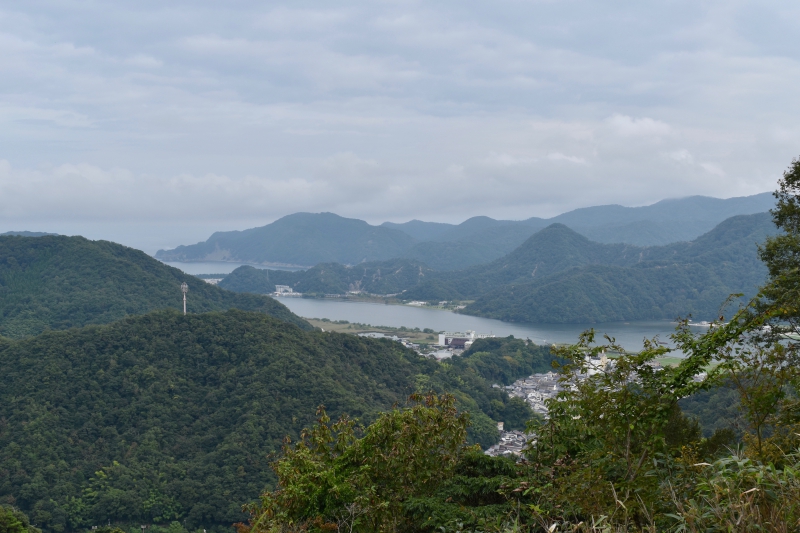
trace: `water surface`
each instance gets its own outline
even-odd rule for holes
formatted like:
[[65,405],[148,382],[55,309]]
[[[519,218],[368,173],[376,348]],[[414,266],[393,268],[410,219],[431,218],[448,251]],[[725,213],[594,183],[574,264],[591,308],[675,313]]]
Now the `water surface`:
[[643,339],[656,337],[672,346],[669,335],[674,332],[675,323],[667,320],[604,323],[594,324],[522,324],[458,314],[430,308],[335,300],[292,298],[279,298],[294,313],[307,318],[327,318],[331,320],[345,320],[379,326],[418,328],[430,328],[436,331],[458,331],[471,330],[500,337],[512,335],[518,338],[528,338],[537,344],[570,343],[576,342],[580,333],[593,327],[599,334],[605,333],[612,337],[627,350],[638,351],[643,347]]

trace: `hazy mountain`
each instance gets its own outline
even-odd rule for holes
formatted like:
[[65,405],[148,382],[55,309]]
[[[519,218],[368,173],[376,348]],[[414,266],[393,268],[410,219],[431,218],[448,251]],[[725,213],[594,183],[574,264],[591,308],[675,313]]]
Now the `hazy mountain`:
[[240,231],[214,233],[206,242],[188,246],[181,246],[173,250],[157,252],[156,257],[165,261],[228,261],[309,267],[324,262],[351,264],[399,257],[413,245],[414,239],[401,231],[387,227],[373,226],[361,220],[344,218],[331,213],[296,213],[282,218],[266,226]]
[[429,222],[420,221],[415,219],[404,223],[400,223],[384,222],[381,226],[402,231],[418,241],[424,241],[437,240],[439,236],[455,226],[453,224]]
[[8,236],[31,237],[54,236],[59,235],[54,233],[39,232],[23,231],[9,231],[4,233],[0,233],[0,236]]
[[188,310],[196,312],[236,308],[263,312],[306,328],[311,327],[278,302],[268,297],[235,293],[221,289],[166,265],[140,251],[107,241],[90,241],[82,237],[48,236],[33,238],[8,236],[0,238],[0,335],[11,337],[34,335],[46,330],[112,322],[129,315],[167,308],[182,309],[181,283],[189,285]]
[[751,196],[722,199],[700,196],[664,200],[652,205],[642,207],[602,206],[579,209],[555,217],[550,221],[562,223],[597,242],[614,243],[622,242],[644,246],[660,245],[681,241],[689,241],[710,230],[722,221],[736,215],[766,212],[774,207],[775,199],[771,191]]
[[157,252],[156,257],[166,261],[229,261],[281,266],[311,267],[319,263],[353,264],[399,258],[421,261],[436,270],[458,270],[474,265],[489,263],[511,252],[537,231],[553,223],[561,223],[596,242],[634,244],[640,246],[662,245],[696,238],[731,216],[768,211],[775,203],[771,192],[726,200],[698,196],[659,202],[650,206],[632,208],[615,205],[599,206],[575,210],[550,219],[532,218],[520,221],[498,220],[483,216],[473,217],[457,225],[414,220],[401,224],[388,222],[378,226],[328,213],[299,213],[287,216],[267,226],[240,231],[214,233],[206,242]]
[[279,451],[287,435],[297,442],[302,428],[312,426],[321,404],[334,419],[344,413],[368,423],[395,404],[403,404],[411,392],[449,391],[457,396],[460,409],[470,410],[470,438],[487,446],[497,441],[496,420],[521,429],[532,413],[518,400],[513,400],[481,376],[493,372],[513,381],[521,372],[547,370],[551,359],[546,348],[528,346],[505,357],[484,352],[463,357],[450,366],[440,364],[388,340],[372,340],[351,335],[305,331],[262,314],[235,310],[184,316],[174,310],[127,318],[113,324],[46,333],[32,339],[0,342],[0,422],[0,498],[35,516],[39,527],[51,532],[88,530],[92,524],[168,523],[179,517],[187,520],[188,530],[229,531],[232,523],[245,519],[240,506],[257,499],[266,486],[275,486],[269,455]]

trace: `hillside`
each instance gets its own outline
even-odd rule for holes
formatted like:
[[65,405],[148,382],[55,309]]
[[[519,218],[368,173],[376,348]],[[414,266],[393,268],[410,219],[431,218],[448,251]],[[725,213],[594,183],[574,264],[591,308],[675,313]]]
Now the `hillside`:
[[275,292],[275,285],[287,285],[292,287],[295,292],[323,294],[330,293],[341,294],[351,291],[362,291],[374,294],[395,294],[418,284],[432,273],[431,269],[421,263],[400,259],[381,262],[372,262],[349,266],[333,263],[320,264],[308,270],[294,272],[260,269],[247,266],[240,267],[227,276],[219,283],[220,287],[233,291],[265,294]]
[[[520,401],[513,401],[481,377],[481,368],[508,367],[505,356],[483,352],[479,365],[469,366],[470,357],[456,365],[442,365],[388,340],[372,340],[344,334],[308,332],[260,313],[234,310],[184,316],[174,311],[160,311],[102,326],[93,326],[0,343],[0,422],[0,499],[23,509],[45,531],[73,530],[104,522],[159,523],[185,519],[189,529],[228,530],[232,522],[242,519],[240,504],[254,500],[273,481],[268,455],[279,449],[286,434],[296,441],[302,428],[310,426],[321,403],[334,418],[344,412],[368,422],[415,390],[455,393],[461,407],[471,412],[473,439],[488,446],[498,438],[494,419],[519,428],[531,415]],[[511,365],[545,365],[550,361],[547,348],[529,349]]]
[[[746,297],[754,296],[758,286],[764,282],[767,271],[757,256],[757,245],[776,231],[768,213],[733,217],[694,241],[661,247],[639,248],[584,243],[585,254],[568,245],[580,239],[563,231],[556,241],[560,246],[549,245],[555,252],[548,258],[537,245],[541,240],[532,238],[502,262],[496,262],[481,272],[449,284],[459,290],[482,281],[483,292],[474,303],[467,306],[464,313],[510,321],[535,323],[596,322],[669,318],[691,314],[698,319],[714,318],[720,314],[720,306],[731,293],[744,293]],[[538,276],[537,266],[551,267],[550,275]],[[530,279],[519,274],[527,271],[536,272]]]
[[192,313],[233,308],[263,312],[305,328],[311,327],[278,302],[268,297],[230,292],[211,285],[164,264],[139,251],[106,241],[90,241],[81,237],[45,236],[33,238],[8,236],[0,238],[0,335],[13,338],[35,335],[50,328],[58,330],[89,324],[105,324],[129,315],[167,308],[182,309],[181,283],[189,284],[188,309]]
[[415,239],[400,231],[392,228],[372,226],[360,220],[346,218],[330,213],[297,213],[282,218],[266,226],[241,231],[221,232],[214,233],[207,241],[193,245],[179,247],[173,250],[158,250],[156,258],[166,261],[227,261],[311,267],[319,263],[330,262],[353,264],[399,257],[413,245]]

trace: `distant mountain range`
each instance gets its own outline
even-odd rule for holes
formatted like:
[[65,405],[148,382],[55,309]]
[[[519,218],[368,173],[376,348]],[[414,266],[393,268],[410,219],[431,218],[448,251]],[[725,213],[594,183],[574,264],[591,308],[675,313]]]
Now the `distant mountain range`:
[[757,244],[776,231],[768,213],[731,217],[695,240],[662,246],[641,247],[628,244],[609,244],[593,242],[562,224],[552,224],[536,233],[508,255],[487,264],[474,266],[458,271],[436,271],[417,261],[405,259],[365,263],[349,267],[341,264],[321,264],[307,271],[289,272],[240,267],[220,282],[220,286],[236,291],[272,292],[276,284],[289,285],[301,293],[342,293],[350,289],[380,294],[402,293],[402,298],[431,301],[450,300],[476,300],[462,312],[511,321],[545,323],[590,322],[668,318],[692,314],[697,318],[717,317],[720,306],[732,292],[752,296],[765,279],[766,271],[757,254]]
[[31,237],[54,236],[59,235],[54,233],[39,232],[23,231],[9,231],[4,233],[0,233],[0,237],[3,236],[12,236]]
[[310,267],[322,263],[338,263],[347,265],[401,258],[419,261],[436,270],[458,270],[469,266],[488,263],[509,253],[538,231],[554,223],[559,223],[596,242],[654,246],[695,239],[731,216],[764,212],[775,206],[772,192],[752,196],[726,199],[697,196],[659,202],[646,207],[601,206],[578,209],[549,219],[533,218],[521,221],[497,220],[487,217],[473,217],[458,225],[413,220],[402,224],[386,222],[379,226],[373,226],[361,220],[349,219],[330,213],[298,213],[284,217],[269,225],[247,230],[215,233],[207,241],[170,250],[159,250],[155,257],[165,261],[226,261],[278,266]]
[[182,307],[181,284],[185,282],[189,288],[189,309],[193,312],[224,310],[232,308],[263,312],[306,329],[312,329],[309,324],[292,313],[283,305],[271,298],[253,294],[239,294],[216,287],[157,261],[143,252],[107,241],[91,241],[82,237],[46,236],[31,238],[16,236],[0,236],[0,336],[18,338],[39,334],[46,330],[58,330],[91,324],[105,324],[128,316],[167,308],[178,309]]

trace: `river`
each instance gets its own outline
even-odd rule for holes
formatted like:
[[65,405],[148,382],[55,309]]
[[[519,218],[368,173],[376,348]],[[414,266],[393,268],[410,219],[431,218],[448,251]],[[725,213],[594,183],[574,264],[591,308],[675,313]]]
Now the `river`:
[[418,328],[430,328],[436,331],[458,331],[471,330],[500,337],[512,335],[518,338],[528,338],[537,344],[570,343],[576,342],[580,333],[590,328],[615,338],[618,344],[630,351],[639,351],[643,346],[643,339],[658,336],[660,340],[672,345],[669,335],[674,332],[675,323],[667,320],[621,322],[593,324],[522,324],[458,314],[442,310],[413,306],[330,300],[295,298],[279,298],[295,314],[308,318],[326,318],[332,320],[343,320],[379,326]]

